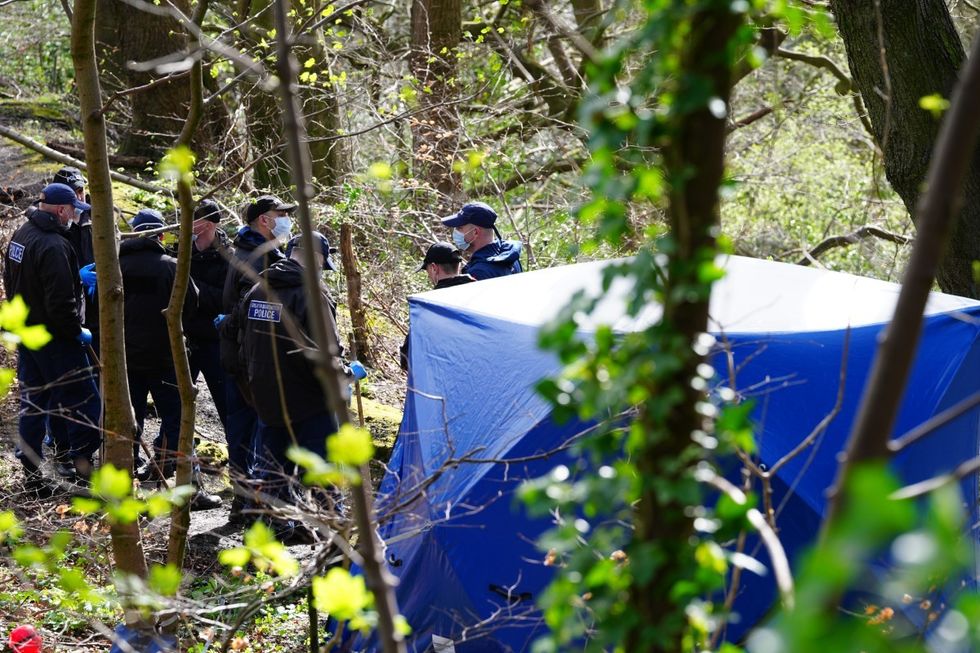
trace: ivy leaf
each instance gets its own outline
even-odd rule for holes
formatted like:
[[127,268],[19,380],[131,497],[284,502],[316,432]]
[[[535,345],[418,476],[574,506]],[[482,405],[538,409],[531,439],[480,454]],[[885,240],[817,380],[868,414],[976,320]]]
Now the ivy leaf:
[[365,429],[356,427],[348,423],[343,425],[338,432],[327,439],[327,449],[328,457],[332,462],[354,466],[358,466],[367,463],[372,457],[374,453],[374,448],[370,433]]

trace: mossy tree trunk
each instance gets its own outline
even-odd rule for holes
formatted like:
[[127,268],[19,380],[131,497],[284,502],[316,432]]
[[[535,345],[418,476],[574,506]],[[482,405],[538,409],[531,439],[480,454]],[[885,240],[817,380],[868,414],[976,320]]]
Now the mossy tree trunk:
[[[846,48],[852,77],[862,96],[874,129],[875,137],[884,154],[885,174],[918,224],[916,207],[926,180],[926,173],[939,131],[939,120],[920,106],[920,98],[936,94],[949,98],[966,56],[944,0],[891,0],[880,3],[880,12],[876,10],[876,3],[832,0],[831,5]],[[937,276],[938,285],[946,292],[976,298],[980,296],[972,268],[973,261],[980,259],[980,153],[975,151],[963,190],[965,201]]]

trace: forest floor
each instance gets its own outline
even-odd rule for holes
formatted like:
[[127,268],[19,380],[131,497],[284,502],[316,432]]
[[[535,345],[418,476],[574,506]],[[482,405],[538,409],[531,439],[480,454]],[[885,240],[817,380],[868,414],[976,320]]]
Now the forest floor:
[[[224,461],[226,453],[223,430],[202,377],[196,424],[199,454],[215,461],[203,478],[206,489],[223,497],[222,508],[192,513],[188,549],[181,592],[186,601],[208,603],[231,591],[239,599],[258,596],[259,609],[231,634],[230,650],[272,653],[307,649],[308,622],[305,591],[274,600],[261,600],[275,588],[269,577],[259,573],[234,574],[217,563],[217,551],[241,545],[244,527],[227,522],[232,492]],[[21,544],[44,547],[55,533],[65,530],[73,535],[64,560],[83,572],[88,583],[113,596],[112,554],[106,521],[73,512],[71,488],[42,501],[24,491],[22,467],[13,454],[17,439],[17,382],[0,402],[0,512],[13,511],[25,529]],[[115,603],[72,602],[50,570],[23,568],[14,562],[10,546],[0,543],[0,651],[4,651],[8,632],[19,624],[32,624],[43,635],[45,652],[108,651],[107,633],[123,619]],[[16,207],[0,205],[0,251],[5,250],[10,233],[22,222],[22,210],[59,166],[19,147],[0,140],[0,187],[22,188],[26,195],[18,200]],[[380,478],[400,423],[404,381],[398,376],[391,382],[380,372],[364,384],[364,417],[378,450],[374,476]],[[165,562],[170,519],[165,517],[144,522],[142,532],[144,549],[150,564]],[[203,626],[184,629],[180,650],[197,651],[218,650],[228,631]],[[159,421],[152,413],[146,423],[144,441],[152,449],[152,440],[159,429]],[[311,558],[315,552],[313,545],[290,546],[290,552],[300,560]],[[15,355],[0,348],[0,367],[16,367]],[[233,612],[220,618],[224,622],[235,621]],[[144,484],[142,490],[152,490],[152,484]],[[46,469],[48,476],[55,477],[53,469]]]

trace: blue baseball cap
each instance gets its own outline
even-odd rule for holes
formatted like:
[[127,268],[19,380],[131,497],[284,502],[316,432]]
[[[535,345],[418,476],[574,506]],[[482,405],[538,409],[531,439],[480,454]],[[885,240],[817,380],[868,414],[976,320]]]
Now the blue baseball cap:
[[162,214],[154,209],[141,209],[136,215],[130,223],[133,231],[142,231],[166,227]]
[[485,228],[492,228],[497,218],[496,212],[488,205],[482,202],[473,202],[466,204],[455,214],[442,219],[442,222],[445,226],[454,228],[469,224]]
[[[337,271],[329,254],[337,250],[331,248],[328,240],[322,233],[314,231],[312,235],[315,241],[318,241],[320,250],[323,257],[323,270]],[[285,253],[287,257],[290,257],[294,249],[298,248],[302,248],[302,235],[298,235],[291,238],[287,243]]]
[[40,200],[46,204],[55,205],[71,205],[83,211],[90,210],[91,205],[79,200],[74,190],[67,185],[60,183],[51,183],[42,190]]

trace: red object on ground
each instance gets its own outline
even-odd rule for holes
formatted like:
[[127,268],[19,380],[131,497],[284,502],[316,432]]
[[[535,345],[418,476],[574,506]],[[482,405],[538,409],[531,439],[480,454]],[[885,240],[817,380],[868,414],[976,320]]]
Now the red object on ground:
[[32,625],[22,625],[13,629],[10,634],[8,640],[8,644],[14,653],[42,653],[42,638]]

